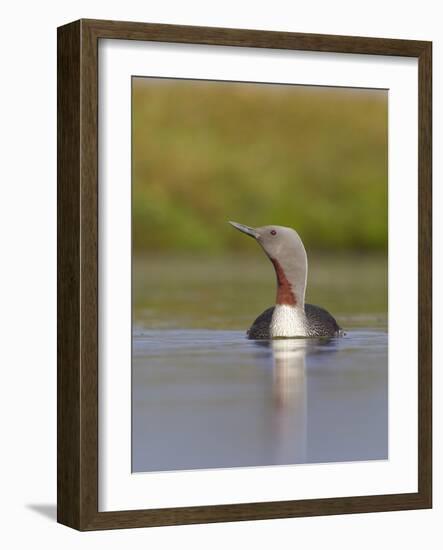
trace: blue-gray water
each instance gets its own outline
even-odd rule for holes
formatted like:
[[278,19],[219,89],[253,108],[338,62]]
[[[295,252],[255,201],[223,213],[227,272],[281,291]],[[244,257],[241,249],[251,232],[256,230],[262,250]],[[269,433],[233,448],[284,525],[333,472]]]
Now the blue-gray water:
[[258,250],[252,255],[212,256],[161,255],[135,256],[133,267],[133,422],[132,454],[134,471],[149,471],[381,459],[388,457],[387,283],[387,260],[385,255],[363,254],[309,254],[307,301],[328,308],[348,335],[328,342],[305,339],[275,341],[271,344],[246,340],[245,331],[257,315],[272,304],[275,296],[275,275],[270,261]]
[[348,330],[345,337],[328,341],[303,339],[257,342],[246,340],[244,331],[228,330],[174,329],[152,330],[135,326],[133,341],[133,472],[206,468],[217,468],[383,459],[388,458],[388,389],[387,334],[384,330],[371,327]]

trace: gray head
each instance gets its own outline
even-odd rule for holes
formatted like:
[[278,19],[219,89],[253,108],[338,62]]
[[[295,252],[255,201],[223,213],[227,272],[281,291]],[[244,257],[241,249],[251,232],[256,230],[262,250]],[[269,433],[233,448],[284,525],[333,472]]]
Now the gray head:
[[228,222],[240,231],[254,238],[261,246],[273,264],[276,272],[277,280],[277,304],[284,304],[304,307],[304,303],[307,273],[307,258],[305,249],[301,239],[295,230],[287,227],[272,225],[255,228],[250,227],[234,222]]

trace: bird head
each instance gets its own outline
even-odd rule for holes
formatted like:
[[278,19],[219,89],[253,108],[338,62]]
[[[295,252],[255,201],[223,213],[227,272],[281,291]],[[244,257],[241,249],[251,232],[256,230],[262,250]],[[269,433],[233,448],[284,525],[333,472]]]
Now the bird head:
[[302,241],[297,232],[292,228],[274,225],[265,226],[254,228],[245,225],[230,221],[231,225],[243,233],[255,239],[261,246],[266,254],[270,258],[276,272],[278,289],[277,296],[277,303],[287,303],[293,305],[304,305],[304,301],[307,273],[307,261],[306,252]]

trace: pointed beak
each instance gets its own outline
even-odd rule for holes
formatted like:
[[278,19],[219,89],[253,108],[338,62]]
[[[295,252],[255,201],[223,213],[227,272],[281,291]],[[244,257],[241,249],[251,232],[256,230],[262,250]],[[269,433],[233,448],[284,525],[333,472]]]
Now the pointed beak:
[[231,221],[227,222],[229,223],[234,227],[240,231],[256,239],[257,239],[259,235],[257,231],[253,228]]

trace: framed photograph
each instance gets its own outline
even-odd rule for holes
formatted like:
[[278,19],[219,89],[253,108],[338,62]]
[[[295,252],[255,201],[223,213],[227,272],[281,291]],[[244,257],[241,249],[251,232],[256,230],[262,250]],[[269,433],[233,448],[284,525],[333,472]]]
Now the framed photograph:
[[90,530],[430,508],[432,504],[431,399],[431,42],[90,20],[80,20],[58,28],[58,522],[80,530]]

